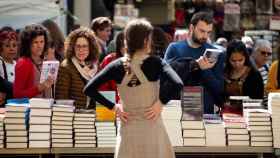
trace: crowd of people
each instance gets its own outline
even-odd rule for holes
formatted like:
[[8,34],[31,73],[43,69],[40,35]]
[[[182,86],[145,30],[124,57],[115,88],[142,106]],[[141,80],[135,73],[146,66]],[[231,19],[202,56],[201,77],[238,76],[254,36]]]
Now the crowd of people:
[[[95,99],[87,97],[84,93],[83,90],[87,83],[100,71],[104,69],[111,63],[129,53],[128,47],[139,42],[134,40],[131,44],[127,44],[127,36],[123,30],[116,33],[112,41],[108,41],[113,31],[112,22],[108,17],[99,17],[92,20],[90,28],[84,27],[80,27],[70,32],[65,39],[58,25],[54,22],[50,20],[46,20],[40,24],[32,24],[25,27],[18,33],[12,28],[8,26],[1,28],[0,33],[0,65],[1,87],[5,87],[0,93],[0,103],[3,107],[6,100],[13,98],[28,98],[37,97],[61,99],[73,99],[77,108],[95,108]],[[204,12],[199,12],[192,17],[188,29],[175,31],[173,41],[169,40],[165,32],[159,27],[154,27],[151,36],[151,48],[150,55],[156,56],[173,68],[180,77],[185,86],[202,86],[204,89],[204,113],[214,113],[214,106],[221,108],[228,100],[229,96],[235,95],[248,96],[254,99],[266,99],[268,93],[278,91],[279,86],[278,59],[272,63],[272,44],[267,40],[261,39],[254,41],[249,37],[242,37],[242,39],[233,39],[229,42],[223,37],[218,38],[215,42],[211,42],[210,38],[213,28],[213,18],[208,14]],[[56,82],[51,77],[41,83],[39,81],[42,63],[44,60],[56,60],[60,62],[59,72]],[[112,90],[116,92],[116,102],[120,101],[117,84],[114,80],[110,80],[98,87],[100,91]],[[215,62],[211,62],[203,55],[204,51],[209,48],[219,49],[223,51]],[[164,78],[160,80],[162,87],[169,87]],[[173,98],[178,98],[181,93],[172,93]],[[134,35],[139,36],[139,31]],[[158,67],[150,67],[151,70]],[[187,69],[190,71],[183,71]]]
[[[270,42],[266,40],[249,41],[244,39],[233,39],[229,42],[224,38],[218,38],[214,44],[210,39],[213,28],[213,18],[206,12],[197,12],[191,19],[188,30],[176,33],[173,41],[169,41],[164,31],[160,28],[152,26],[149,21],[142,19],[131,20],[124,29],[118,33],[112,41],[108,44],[113,29],[111,20],[106,17],[100,17],[93,20],[90,28],[80,27],[70,32],[65,40],[59,28],[54,22],[47,20],[40,24],[31,24],[22,29],[19,34],[11,27],[2,27],[0,33],[0,105],[4,106],[7,99],[16,98],[31,98],[36,97],[62,99],[74,99],[76,108],[95,108],[96,101],[117,112],[124,124],[131,123],[121,126],[122,139],[116,148],[118,157],[132,157],[138,154],[125,152],[129,150],[136,151],[141,155],[145,153],[157,157],[174,157],[174,153],[167,138],[160,115],[162,106],[172,99],[179,99],[182,86],[203,86],[203,93],[204,113],[216,113],[215,107],[222,109],[227,102],[230,96],[248,96],[253,99],[266,99],[269,92],[275,92],[280,91],[280,76],[279,59],[272,63],[272,53],[279,53],[280,51],[272,52],[272,47]],[[41,65],[44,60],[56,60],[60,62],[59,72],[56,80],[50,76],[45,82],[40,82]],[[204,55],[204,51],[209,48],[223,50],[214,62]],[[116,104],[108,100],[98,91],[116,91]],[[139,143],[148,144],[143,148],[136,148]],[[165,144],[165,148],[160,147],[156,144]],[[146,130],[147,126],[153,130]]]

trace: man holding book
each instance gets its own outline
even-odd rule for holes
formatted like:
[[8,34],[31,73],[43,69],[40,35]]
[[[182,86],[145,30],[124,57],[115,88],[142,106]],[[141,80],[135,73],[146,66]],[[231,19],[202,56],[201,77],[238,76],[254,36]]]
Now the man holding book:
[[[204,53],[206,49],[215,49],[211,44],[207,43],[208,40],[213,28],[213,17],[209,13],[203,12],[199,12],[194,14],[191,20],[189,28],[190,32],[190,37],[186,40],[173,43],[170,44],[166,51],[164,59],[172,66],[184,82],[184,86],[199,86],[203,87],[204,99],[203,97],[204,107],[204,113],[214,113],[214,105],[222,105],[223,99],[222,100],[223,86],[223,74],[224,54],[220,53],[214,61],[214,62],[205,56]],[[189,64],[189,59],[194,59],[197,62]],[[188,72],[182,69],[187,67],[189,68]],[[185,73],[192,73],[192,75],[185,75]],[[188,78],[184,78],[183,76],[188,76]],[[173,66],[176,65],[177,67]],[[185,65],[188,64],[188,66]]]

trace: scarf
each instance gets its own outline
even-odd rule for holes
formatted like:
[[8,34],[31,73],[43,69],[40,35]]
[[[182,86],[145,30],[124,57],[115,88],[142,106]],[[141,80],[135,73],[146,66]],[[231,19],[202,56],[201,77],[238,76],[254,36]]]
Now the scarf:
[[[82,67],[79,63],[77,59],[78,58],[73,57],[71,58],[72,62],[76,68],[83,78],[87,80],[88,81],[96,74],[97,70],[97,66],[93,65],[93,68],[91,69],[87,66]],[[90,97],[87,96],[86,108],[88,108],[90,103]]]

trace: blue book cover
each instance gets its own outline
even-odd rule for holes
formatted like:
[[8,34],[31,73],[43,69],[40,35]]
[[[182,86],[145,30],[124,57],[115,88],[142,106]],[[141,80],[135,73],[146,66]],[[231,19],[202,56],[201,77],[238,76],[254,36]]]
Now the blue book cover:
[[30,106],[29,101],[29,99],[27,98],[22,98],[20,99],[11,99],[7,100],[6,108],[9,106],[24,106],[26,107],[24,112],[25,114],[25,124],[28,125],[29,121],[29,115],[30,111],[29,104]]

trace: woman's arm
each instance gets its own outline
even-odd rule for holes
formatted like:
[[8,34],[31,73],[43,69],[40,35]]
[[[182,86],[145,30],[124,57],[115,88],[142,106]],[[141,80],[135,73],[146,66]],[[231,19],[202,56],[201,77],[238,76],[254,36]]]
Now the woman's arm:
[[99,86],[109,81],[110,80],[117,80],[115,79],[121,76],[123,77],[124,74],[119,73],[119,69],[121,65],[121,61],[120,60],[116,60],[108,65],[102,70],[95,75],[84,88],[84,93],[88,96],[95,99],[96,101],[110,109],[114,109],[113,108],[115,104],[109,100],[104,97],[103,95],[98,92]]
[[164,61],[162,59],[161,65],[162,63],[162,70],[160,76],[161,77],[160,79],[164,81],[164,84],[161,84],[160,91],[159,100],[160,98],[161,103],[165,104],[170,100],[171,100],[173,96],[170,94],[177,94],[183,87],[183,83],[179,76],[177,74],[172,68],[171,66]]
[[15,98],[21,98],[26,97],[31,98],[39,94],[40,93],[38,85],[35,85],[31,82],[34,82],[35,78],[35,74],[33,65],[27,61],[25,60],[20,60],[22,61],[18,61],[15,68],[15,80],[13,84],[13,93]]

